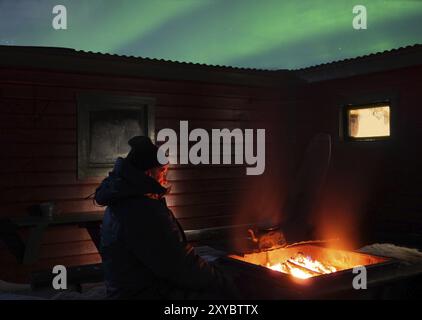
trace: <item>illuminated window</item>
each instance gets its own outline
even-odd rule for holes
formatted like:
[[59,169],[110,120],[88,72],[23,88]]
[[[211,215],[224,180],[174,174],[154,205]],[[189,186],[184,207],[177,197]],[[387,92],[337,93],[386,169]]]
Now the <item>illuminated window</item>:
[[348,138],[359,140],[371,140],[389,137],[390,135],[390,106],[385,103],[381,104],[377,104],[358,106],[351,106],[346,109],[346,133]]

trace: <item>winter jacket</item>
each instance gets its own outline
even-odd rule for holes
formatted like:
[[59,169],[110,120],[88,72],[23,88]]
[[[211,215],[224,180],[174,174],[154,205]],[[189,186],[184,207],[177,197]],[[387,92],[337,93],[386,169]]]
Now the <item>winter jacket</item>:
[[163,195],[166,190],[155,180],[137,169],[126,159],[118,158],[113,169],[96,190],[95,199],[98,204],[106,206],[101,233],[101,253],[108,297],[115,299],[158,299],[177,298],[175,299],[210,297],[229,297],[234,291],[230,279],[220,271],[195,254],[193,247],[186,242],[183,230],[166,204],[164,197],[158,199],[150,198],[147,194]]

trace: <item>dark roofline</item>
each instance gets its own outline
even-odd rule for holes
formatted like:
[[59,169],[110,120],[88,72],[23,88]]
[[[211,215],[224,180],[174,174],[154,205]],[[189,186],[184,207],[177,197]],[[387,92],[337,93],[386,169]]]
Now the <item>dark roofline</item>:
[[181,80],[255,86],[276,86],[289,80],[293,82],[301,81],[296,76],[287,70],[275,70],[275,71],[212,65],[172,61],[168,60],[137,57],[78,50],[69,48],[49,47],[17,46],[8,46],[0,45],[0,67],[25,68],[51,70],[61,70],[67,72],[120,75],[121,76],[151,78],[156,79]]
[[406,67],[422,65],[422,44],[413,45],[357,57],[294,70],[268,70],[182,62],[160,59],[138,57],[78,50],[69,48],[49,47],[17,46],[8,46],[0,45],[0,67],[25,68],[52,70],[61,70],[67,72],[120,75],[120,76],[175,80],[220,83],[251,86],[267,86],[292,85],[303,81],[314,82],[348,77],[397,69]]
[[352,58],[317,65],[299,69],[291,70],[293,72],[299,77],[309,82],[314,82],[349,77],[366,74],[392,70],[413,66],[422,65],[422,44],[416,44],[399,48]]
[[241,67],[237,67],[222,65],[214,65],[202,63],[196,63],[179,61],[163,59],[144,57],[129,55],[123,55],[89,51],[73,49],[73,48],[56,47],[40,46],[20,46],[0,45],[0,49],[12,50],[13,51],[19,50],[21,52],[52,54],[71,55],[75,54],[89,56],[98,56],[115,58],[121,60],[135,61],[139,63],[139,62],[176,64],[186,65],[207,68],[230,70],[235,70],[241,72],[262,72],[275,71],[268,69],[251,68]]

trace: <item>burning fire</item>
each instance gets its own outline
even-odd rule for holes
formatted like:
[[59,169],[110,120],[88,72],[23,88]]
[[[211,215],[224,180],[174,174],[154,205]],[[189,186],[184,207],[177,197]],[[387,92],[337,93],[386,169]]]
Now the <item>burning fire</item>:
[[286,261],[282,263],[273,264],[267,263],[266,267],[276,271],[286,273],[298,278],[305,279],[315,276],[336,272],[337,270],[335,267],[325,264],[317,260],[314,260],[300,252],[297,253],[297,254]]
[[305,279],[333,273],[345,270],[349,270],[357,266],[364,266],[382,263],[388,261],[385,258],[356,252],[330,248],[308,244],[298,244],[300,245],[290,246],[263,251],[250,253],[246,253],[242,255],[228,255],[232,259],[242,261],[248,264],[256,265],[268,268],[291,276],[295,279]]

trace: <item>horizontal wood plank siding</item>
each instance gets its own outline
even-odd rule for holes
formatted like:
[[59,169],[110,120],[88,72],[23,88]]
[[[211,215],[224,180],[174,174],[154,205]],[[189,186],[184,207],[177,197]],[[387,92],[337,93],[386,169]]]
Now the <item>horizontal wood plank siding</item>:
[[[256,128],[262,125],[268,110],[280,107],[283,93],[278,88],[210,83],[197,83],[186,81],[155,80],[113,76],[104,76],[46,71],[9,69],[0,69],[0,142],[2,146],[2,156],[0,160],[0,217],[25,215],[29,206],[38,202],[55,201],[61,214],[100,211],[104,210],[85,197],[93,193],[101,180],[96,178],[77,180],[77,94],[92,92],[103,92],[107,94],[151,97],[156,99],[156,131],[166,127],[178,130],[180,120],[188,120],[190,128]],[[185,228],[192,229],[226,225],[232,223],[234,209],[245,185],[255,178],[246,176],[244,166],[235,165],[207,166],[175,166],[170,169],[168,177],[173,185],[172,192],[167,198],[168,203]],[[9,276],[21,279],[23,274],[27,275],[29,270],[46,268],[56,264],[73,265],[99,262],[100,258],[86,230],[69,226],[48,228],[41,249],[41,259],[34,266],[16,266],[16,272],[9,272]],[[9,268],[12,259],[2,247],[0,254],[7,262],[0,269]]]
[[[302,157],[306,146],[311,137],[319,132],[329,133],[333,137],[331,166],[327,183],[328,194],[321,206],[321,215],[328,221],[338,221],[337,225],[353,234],[356,239],[355,247],[377,241],[391,241],[386,238],[379,240],[375,237],[378,232],[403,237],[403,245],[416,246],[420,248],[420,244],[405,243],[405,238],[413,233],[421,235],[422,215],[422,173],[421,169],[422,155],[420,148],[422,137],[422,116],[420,89],[422,85],[422,66],[415,67],[313,83],[308,90],[307,99],[298,105],[295,111],[295,140],[294,148],[297,160]],[[362,100],[364,104],[378,101],[391,98],[391,137],[383,141],[348,142],[339,138],[339,113],[342,106],[356,103],[355,100]],[[336,212],[335,201],[339,202],[342,213],[338,216],[332,215]]]

